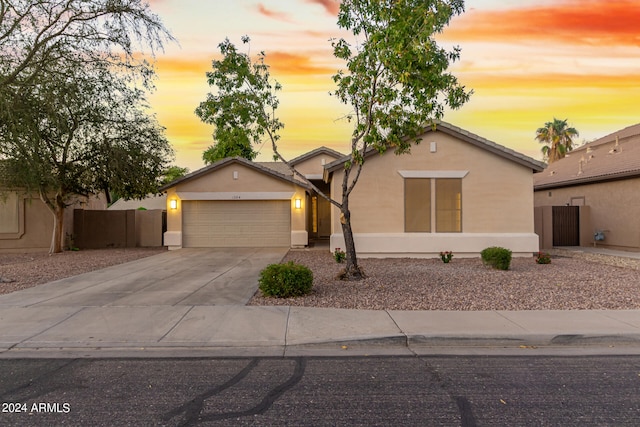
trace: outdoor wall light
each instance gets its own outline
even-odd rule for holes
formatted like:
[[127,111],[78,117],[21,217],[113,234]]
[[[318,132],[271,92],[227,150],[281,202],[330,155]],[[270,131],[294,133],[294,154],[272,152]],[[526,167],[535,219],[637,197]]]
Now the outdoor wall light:
[[177,209],[177,200],[175,199],[171,199],[170,202],[170,208],[174,210]]
[[296,198],[295,201],[295,208],[297,209],[301,209],[301,200],[300,198]]

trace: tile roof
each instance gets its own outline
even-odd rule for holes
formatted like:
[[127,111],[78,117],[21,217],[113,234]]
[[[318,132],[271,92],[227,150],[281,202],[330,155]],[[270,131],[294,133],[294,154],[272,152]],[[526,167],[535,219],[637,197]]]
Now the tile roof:
[[327,154],[338,159],[342,158],[346,155],[330,148],[323,146],[320,147],[315,149],[291,160],[290,163],[295,166],[295,165],[304,161],[318,154]]
[[[472,133],[446,122],[437,121],[434,128],[425,126],[424,131],[426,133],[439,131],[445,133],[500,156],[532,169],[535,172],[542,171],[546,165],[542,162],[538,161],[518,152]],[[327,171],[331,172],[341,167],[348,158],[346,156],[325,166]],[[378,152],[372,149],[367,152],[367,156]]]
[[272,170],[282,175],[288,176],[291,177],[293,176],[293,172],[291,171],[287,165],[282,162],[254,162],[257,164],[261,166]]
[[291,182],[304,187],[309,187],[306,183],[300,181],[293,178],[292,173],[287,169],[286,173],[282,167],[287,167],[282,163],[276,166],[280,162],[253,162],[241,157],[229,157],[216,162],[175,180],[161,187],[158,191],[164,191],[180,183],[186,182],[204,175],[232,163],[239,163],[276,178]]
[[566,157],[549,165],[545,171],[534,175],[534,190],[541,190],[554,188],[640,176],[640,124],[636,124],[579,147],[570,152]]

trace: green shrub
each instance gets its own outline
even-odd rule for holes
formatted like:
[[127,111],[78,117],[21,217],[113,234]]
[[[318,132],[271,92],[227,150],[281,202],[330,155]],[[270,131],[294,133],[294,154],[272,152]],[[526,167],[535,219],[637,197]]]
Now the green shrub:
[[265,296],[270,296],[280,298],[285,298],[305,295],[311,291],[313,280],[313,274],[309,268],[289,261],[287,264],[272,264],[268,266],[261,272],[259,282],[259,288]]
[[508,270],[509,268],[512,256],[512,251],[501,247],[491,247],[484,249],[481,253],[481,257],[484,264],[490,265],[494,268],[502,270]]
[[541,264],[550,264],[551,262],[551,258],[550,254],[543,252],[538,252],[536,255],[536,263]]
[[443,263],[449,263],[453,257],[454,255],[452,251],[444,251],[440,252],[440,257]]

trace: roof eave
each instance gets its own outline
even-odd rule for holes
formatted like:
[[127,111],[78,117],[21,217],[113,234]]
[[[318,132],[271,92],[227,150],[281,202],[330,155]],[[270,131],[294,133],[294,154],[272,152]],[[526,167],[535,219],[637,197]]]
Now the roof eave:
[[[444,133],[455,137],[504,158],[526,167],[530,169],[534,172],[541,172],[547,167],[546,163],[536,160],[493,142],[457,127],[446,122],[439,121],[435,123],[435,131],[440,131]],[[325,171],[333,172],[350,159],[348,155],[325,166]],[[422,135],[434,131],[434,126],[424,126]],[[365,158],[379,151],[370,147],[365,154]]]
[[[446,122],[438,122],[436,125],[436,130],[439,130],[446,134],[459,138],[473,145],[486,150],[501,157],[505,158],[530,169],[534,172],[541,172],[547,167],[546,163],[536,160],[503,146],[457,127]],[[425,127],[425,133],[433,131],[432,127]]]
[[159,188],[159,191],[163,192],[179,184],[195,179],[232,163],[238,163],[262,173],[264,173],[275,178],[280,179],[299,186],[306,189],[310,189],[310,186],[306,183],[302,181],[298,181],[291,177],[287,176],[263,166],[259,165],[241,157],[230,157],[221,160],[183,177],[176,180]]
[[295,165],[315,156],[319,154],[326,154],[340,158],[344,157],[344,154],[330,148],[323,146],[301,155],[289,161],[290,165]]
[[620,180],[630,178],[640,178],[640,170],[634,170],[632,171],[628,171],[607,175],[603,175],[588,177],[571,179],[557,182],[554,182],[536,185],[534,183],[534,191],[546,190],[560,188],[570,187],[588,184]]

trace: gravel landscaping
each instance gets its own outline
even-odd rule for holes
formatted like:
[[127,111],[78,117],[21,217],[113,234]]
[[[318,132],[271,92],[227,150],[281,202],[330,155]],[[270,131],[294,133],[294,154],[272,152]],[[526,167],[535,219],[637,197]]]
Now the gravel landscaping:
[[109,249],[69,251],[51,255],[47,253],[22,253],[18,254],[0,253],[0,294],[4,294],[46,283],[60,279],[154,255],[166,251],[166,248],[128,248],[126,249]]
[[640,264],[638,260],[596,255],[553,251],[552,264],[538,265],[533,258],[514,258],[509,271],[499,271],[483,265],[480,258],[470,259],[453,258],[450,264],[445,264],[439,259],[416,260],[412,259],[363,259],[359,261],[368,277],[360,282],[345,282],[335,279],[341,268],[327,251],[293,250],[284,258],[310,267],[314,274],[314,286],[311,294],[304,297],[280,299],[262,297],[259,290],[248,305],[281,305],[354,309],[395,310],[527,310],[640,309]]
[[[450,264],[444,264],[438,259],[419,260],[413,259],[361,259],[360,263],[368,277],[360,282],[344,282],[335,279],[341,268],[328,251],[310,250],[291,250],[285,258],[310,267],[314,274],[314,286],[311,294],[304,297],[285,299],[263,298],[259,290],[248,305],[280,305],[333,308],[388,310],[519,310],[640,309],[640,260],[585,253],[554,250],[551,264],[538,266],[532,258],[513,258],[510,271],[500,271],[484,266],[479,258],[469,259],[454,258]],[[162,248],[84,250],[51,255],[42,253],[24,254],[0,254],[0,295],[63,278],[157,254],[167,250]]]

